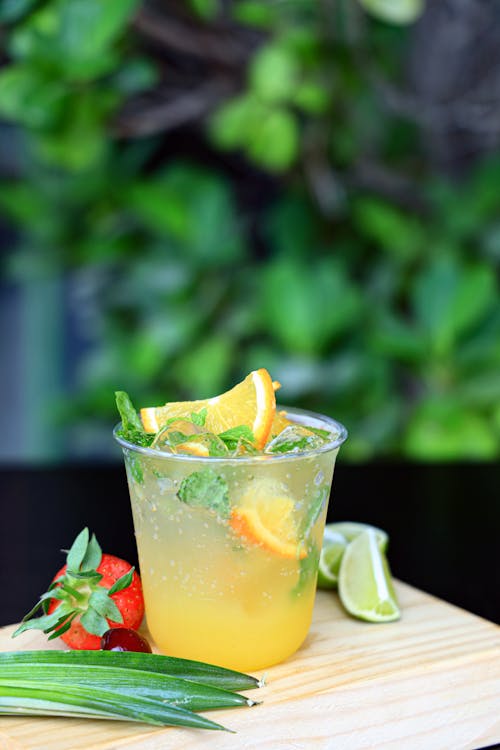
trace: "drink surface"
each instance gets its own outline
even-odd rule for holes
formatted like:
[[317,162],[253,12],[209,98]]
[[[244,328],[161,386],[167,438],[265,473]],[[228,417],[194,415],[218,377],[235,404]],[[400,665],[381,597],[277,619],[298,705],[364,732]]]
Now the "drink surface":
[[[160,650],[171,655],[201,660],[245,671],[260,669],[283,660],[297,649],[305,639],[310,625],[315,594],[317,567],[333,471],[338,445],[332,443],[331,449],[248,458],[199,459],[124,448],[149,629]],[[216,495],[222,486],[224,501],[217,505],[210,502],[212,489]],[[332,430],[331,425],[316,421],[318,427]],[[197,503],[196,492],[203,496],[203,503]]]

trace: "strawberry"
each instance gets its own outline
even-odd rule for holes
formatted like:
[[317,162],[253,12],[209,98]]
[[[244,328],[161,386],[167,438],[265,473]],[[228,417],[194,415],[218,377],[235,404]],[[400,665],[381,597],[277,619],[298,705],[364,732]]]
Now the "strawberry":
[[[67,555],[66,563],[57,573],[49,587],[32,610],[26,615],[14,636],[29,629],[40,629],[49,634],[49,640],[59,637],[72,649],[98,650],[101,646],[101,637],[110,627],[124,627],[136,630],[140,626],[144,613],[144,603],[140,578],[131,565],[116,556],[103,554],[94,534],[89,540],[89,532],[86,527],[77,537]],[[40,617],[32,618],[41,606],[45,613]]]

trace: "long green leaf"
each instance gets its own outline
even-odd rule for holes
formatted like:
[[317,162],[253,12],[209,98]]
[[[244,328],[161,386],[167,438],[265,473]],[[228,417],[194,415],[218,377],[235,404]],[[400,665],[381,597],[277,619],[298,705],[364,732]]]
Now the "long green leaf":
[[109,690],[124,696],[141,697],[159,701],[166,701],[172,705],[177,705],[195,711],[202,711],[214,709],[254,705],[253,701],[242,695],[216,687],[201,684],[178,677],[113,666],[104,667],[73,664],[72,666],[40,664],[3,666],[0,675],[0,685],[5,686],[22,682],[42,688],[46,685],[57,686],[63,690],[84,687],[92,688],[98,696],[102,690]]
[[79,708],[88,709],[98,718],[118,718],[160,725],[186,726],[210,729],[225,729],[222,726],[184,708],[141,697],[125,696],[110,690],[96,690],[92,687],[76,686],[72,687],[46,684],[41,688],[27,682],[17,681],[7,685],[0,681],[0,712],[7,714],[18,715],[20,708],[35,713],[36,702],[41,700],[45,713],[54,702],[59,715],[66,706],[74,714],[79,712]]
[[86,650],[72,651],[36,650],[34,651],[16,651],[0,653],[0,673],[9,665],[57,664],[71,667],[76,664],[84,664],[96,666],[113,666],[131,669],[137,669],[153,673],[166,674],[194,681],[201,684],[211,685],[229,690],[243,690],[254,689],[260,686],[260,681],[256,678],[246,674],[202,662],[155,654],[132,652],[122,652]]

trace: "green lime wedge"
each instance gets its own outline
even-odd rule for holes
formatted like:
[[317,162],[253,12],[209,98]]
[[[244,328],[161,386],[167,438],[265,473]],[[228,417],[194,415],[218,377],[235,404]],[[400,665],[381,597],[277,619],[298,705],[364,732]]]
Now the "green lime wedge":
[[318,571],[318,588],[325,589],[332,589],[337,587],[339,569],[342,557],[348,543],[345,537],[341,534],[332,530],[327,526],[324,533],[323,544],[320,556]]
[[374,526],[362,523],[346,521],[328,524],[325,528],[325,534],[327,529],[340,534],[349,542],[352,541],[363,532],[369,530],[373,530],[377,538],[378,545],[382,552],[386,552],[389,539],[388,534],[383,530]]
[[340,598],[345,608],[351,615],[370,622],[389,622],[399,619],[400,612],[392,582],[390,571],[384,552],[380,549],[376,534],[371,528],[362,532],[349,543],[343,555],[340,567],[338,585]]

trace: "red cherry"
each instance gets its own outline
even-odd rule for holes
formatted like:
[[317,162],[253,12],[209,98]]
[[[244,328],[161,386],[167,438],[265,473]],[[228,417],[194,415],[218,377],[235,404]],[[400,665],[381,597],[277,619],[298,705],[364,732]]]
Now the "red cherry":
[[106,631],[101,638],[101,649],[115,651],[129,651],[151,653],[152,650],[148,642],[133,629],[121,627],[115,627]]

